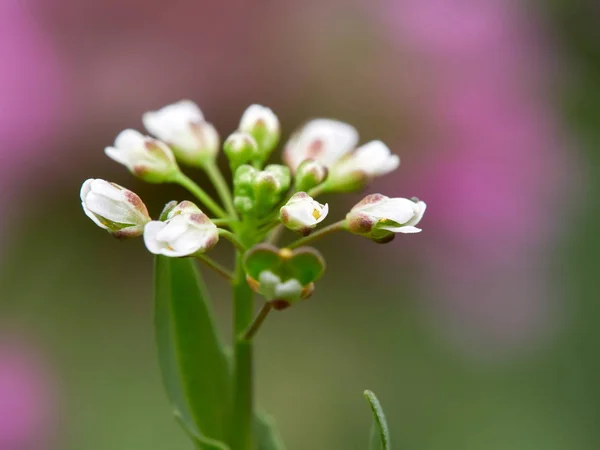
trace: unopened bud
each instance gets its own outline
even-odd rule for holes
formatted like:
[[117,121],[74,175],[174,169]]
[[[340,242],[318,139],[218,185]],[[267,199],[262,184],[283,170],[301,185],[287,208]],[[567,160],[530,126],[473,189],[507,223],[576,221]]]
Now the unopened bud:
[[148,112],[143,115],[143,124],[151,134],[170,145],[177,159],[188,165],[200,167],[204,166],[207,161],[214,160],[219,151],[220,139],[218,133],[213,125],[205,121],[200,108],[194,103],[188,100],[184,100],[167,106],[155,111]]
[[223,149],[230,163],[231,168],[233,173],[240,165],[248,163],[257,158],[258,146],[253,136],[247,133],[241,132],[235,132],[227,138],[224,144]]
[[218,241],[219,237],[216,225],[192,202],[186,201],[180,203],[169,211],[165,221],[151,221],[144,227],[144,239],[146,247],[151,253],[174,257],[184,257],[204,253],[212,248]]
[[234,177],[234,205],[241,214],[257,217],[262,217],[269,213],[281,199],[283,195],[289,188],[291,181],[291,176],[287,167],[276,165],[268,165],[264,170],[260,171],[248,165],[241,165],[236,171]]
[[362,235],[380,243],[385,243],[391,241],[397,233],[416,233],[422,230],[415,227],[423,217],[426,207],[425,202],[411,200],[404,198],[390,198],[380,194],[373,194],[366,197],[352,208],[346,217],[349,231],[355,234]]
[[98,179],[88,179],[83,183],[80,194],[83,209],[86,215],[100,227],[106,230],[114,236],[120,238],[137,237],[143,233],[144,225],[151,220],[146,207],[138,195],[117,184]]
[[272,151],[278,144],[280,137],[280,125],[279,120],[272,110],[261,105],[253,104],[246,109],[242,116],[239,126],[239,131],[247,133],[253,136],[258,145],[258,151],[259,161],[265,161],[269,156]]
[[306,192],[315,187],[323,183],[327,179],[328,173],[327,167],[317,160],[308,159],[301,163],[296,172],[295,179],[295,187],[297,191],[302,191]]
[[371,180],[376,177],[384,175],[396,169],[400,165],[400,160],[398,156],[391,153],[388,147],[380,141],[371,141],[357,149],[340,160],[336,165],[331,168],[330,175],[327,184],[327,191],[332,192],[350,192],[360,190]]
[[147,136],[145,136],[133,129],[128,129],[123,131],[116,137],[114,146],[105,148],[105,153],[108,157],[125,166],[136,176],[148,182],[155,183],[170,182],[180,172],[171,149],[165,143]]
[[314,200],[306,192],[298,192],[292,196],[286,204],[280,210],[280,218],[282,222],[288,229],[299,232],[304,235],[308,235],[320,222],[324,220],[328,213],[328,204],[323,205]]

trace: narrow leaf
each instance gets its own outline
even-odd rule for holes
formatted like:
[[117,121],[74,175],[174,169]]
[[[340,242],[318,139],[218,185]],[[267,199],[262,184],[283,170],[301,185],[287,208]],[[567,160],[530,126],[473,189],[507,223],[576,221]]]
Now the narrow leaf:
[[218,337],[206,289],[197,271],[193,260],[157,256],[155,264],[155,323],[160,367],[166,391],[177,418],[200,450],[226,450],[228,447],[218,441],[224,440],[227,408],[229,400],[230,373],[225,352]]
[[390,450],[390,442],[388,426],[383,410],[380,403],[374,393],[366,389],[363,394],[365,398],[369,403],[371,408],[374,420],[371,436],[371,450]]
[[271,416],[261,412],[256,412],[254,419],[254,430],[256,445],[256,450],[285,450],[285,446]]

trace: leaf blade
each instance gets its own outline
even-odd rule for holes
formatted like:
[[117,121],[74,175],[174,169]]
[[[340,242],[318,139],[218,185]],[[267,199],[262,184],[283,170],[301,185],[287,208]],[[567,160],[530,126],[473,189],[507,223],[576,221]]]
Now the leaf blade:
[[390,441],[388,425],[383,410],[379,401],[373,392],[369,390],[365,390],[363,395],[370,405],[374,421],[371,439],[371,450],[390,450]]
[[176,416],[186,431],[194,440],[197,446],[202,450],[227,449],[220,441],[224,439],[227,410],[229,402],[230,380],[230,371],[226,355],[217,333],[205,286],[197,271],[193,260],[157,256],[155,263],[155,325],[160,367],[164,385]]

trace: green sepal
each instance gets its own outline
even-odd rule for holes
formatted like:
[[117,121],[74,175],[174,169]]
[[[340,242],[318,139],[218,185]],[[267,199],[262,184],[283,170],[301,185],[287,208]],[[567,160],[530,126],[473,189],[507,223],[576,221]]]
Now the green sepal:
[[188,434],[193,437],[199,450],[228,450],[221,442],[225,437],[225,430],[230,394],[231,373],[225,351],[219,339],[208,299],[208,294],[192,259],[157,256],[155,262],[155,325],[160,369],[167,394],[176,416]]
[[372,391],[365,390],[363,395],[370,405],[374,421],[373,422],[371,433],[371,437],[370,450],[390,450],[390,439],[388,425],[382,408],[380,403],[375,395]]

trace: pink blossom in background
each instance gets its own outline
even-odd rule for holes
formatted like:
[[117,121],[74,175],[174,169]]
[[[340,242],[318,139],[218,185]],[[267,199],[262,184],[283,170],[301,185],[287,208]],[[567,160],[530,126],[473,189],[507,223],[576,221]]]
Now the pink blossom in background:
[[4,334],[0,337],[0,450],[16,450],[27,449],[46,450],[50,448],[49,442],[56,414],[52,388],[47,369],[36,351],[18,337]]
[[415,110],[420,112],[424,132],[420,144],[424,157],[422,172],[409,183],[429,205],[423,228],[430,231],[427,238],[419,241],[425,263],[426,276],[434,280],[432,296],[442,317],[451,322],[462,336],[485,346],[519,344],[529,340],[550,324],[554,296],[549,291],[549,274],[545,261],[559,222],[566,213],[566,191],[567,151],[552,101],[548,96],[550,79],[540,32],[531,16],[518,3],[501,0],[389,0],[384,21],[393,40],[412,56],[412,76],[406,89],[417,90]]
[[42,29],[31,13],[31,9],[25,2],[18,0],[3,0],[0,4],[0,59],[2,66],[0,73],[0,160],[0,202],[9,194],[16,181],[31,172],[30,164],[37,168],[39,159],[52,145],[69,101],[65,91],[66,82],[57,51],[49,34]]

